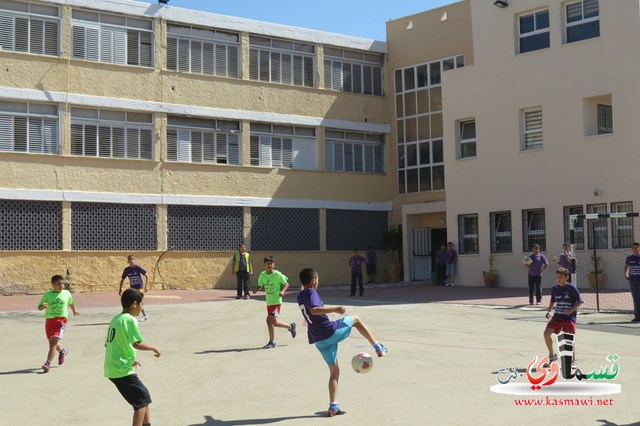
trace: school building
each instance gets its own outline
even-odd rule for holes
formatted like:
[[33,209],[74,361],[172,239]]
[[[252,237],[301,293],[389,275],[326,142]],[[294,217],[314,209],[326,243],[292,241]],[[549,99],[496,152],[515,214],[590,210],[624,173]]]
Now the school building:
[[[363,252],[371,245],[378,251],[378,281],[386,279],[386,267],[396,256],[384,243],[389,226],[399,226],[403,235],[402,268],[404,282],[431,279],[434,252],[444,240],[454,242],[459,253],[457,285],[479,286],[492,254],[501,286],[523,287],[526,277],[521,258],[538,242],[550,259],[568,238],[568,214],[631,211],[640,203],[633,185],[635,111],[639,111],[634,49],[640,30],[639,2],[510,0],[464,1],[388,22],[385,42],[135,1],[49,0],[34,1],[0,0],[0,287],[44,291],[52,274],[68,272],[77,291],[115,290],[128,254],[133,253],[158,285],[175,288],[232,288],[231,255],[241,241],[251,250],[254,269],[261,269],[263,255],[272,254],[293,285],[299,270],[310,265],[319,270],[324,284],[349,283],[347,260],[354,247]],[[634,238],[630,219],[602,219],[591,228],[584,223],[577,227],[576,253],[584,256],[594,243],[600,250],[624,253]],[[606,271],[613,277],[623,266],[609,262]]]

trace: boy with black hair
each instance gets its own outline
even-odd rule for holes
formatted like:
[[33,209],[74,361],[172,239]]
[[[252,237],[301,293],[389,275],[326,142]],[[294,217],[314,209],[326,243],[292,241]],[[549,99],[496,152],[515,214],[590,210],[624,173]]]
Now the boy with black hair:
[[104,375],[114,383],[121,394],[134,409],[133,420],[133,426],[141,426],[150,425],[150,410],[149,405],[152,401],[148,391],[135,372],[134,368],[141,365],[136,358],[136,350],[153,351],[156,357],[160,357],[161,353],[157,347],[144,343],[138,327],[138,322],[136,318],[142,310],[144,293],[130,287],[122,293],[121,300],[123,311],[112,319],[109,325],[105,346]]
[[301,271],[299,276],[302,288],[297,297],[302,314],[308,325],[308,337],[310,345],[314,342],[330,369],[329,390],[330,404],[326,415],[333,416],[346,413],[340,410],[337,400],[339,376],[340,372],[337,357],[338,343],[346,339],[350,334],[352,327],[356,327],[360,334],[368,340],[380,358],[387,353],[387,348],[377,341],[361,319],[357,315],[345,316],[335,321],[331,321],[326,314],[331,313],[345,314],[346,310],[345,306],[325,306],[316,290],[319,284],[318,272],[311,268],[306,268]]

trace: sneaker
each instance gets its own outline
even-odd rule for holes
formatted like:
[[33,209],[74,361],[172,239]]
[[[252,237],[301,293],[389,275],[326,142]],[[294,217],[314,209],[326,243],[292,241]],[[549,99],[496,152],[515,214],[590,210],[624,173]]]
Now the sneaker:
[[536,302],[536,305],[541,305],[541,302]]
[[48,373],[50,369],[50,364],[47,360],[47,363],[46,361],[44,365],[43,363],[42,370],[43,368],[44,373]]
[[578,364],[577,361],[573,360],[571,364],[572,371],[573,370],[574,370],[578,368]]
[[378,357],[382,357],[385,356],[388,351],[386,347],[383,345],[379,343],[377,343],[373,345],[373,347],[375,350]]
[[138,321],[142,322],[147,320],[148,319],[148,315],[145,315]]
[[243,297],[244,300],[248,300],[250,299],[250,295],[249,294],[245,294]]
[[297,323],[293,322],[289,324],[291,325],[290,326],[289,330],[292,336],[292,338],[295,338],[297,334],[296,329],[296,324]]
[[63,348],[59,354],[58,359],[58,365],[62,365],[63,364],[65,360],[65,356],[68,354],[68,350],[65,348]]
[[545,362],[542,367],[545,368],[550,368],[551,363],[557,361],[558,357],[557,354],[551,354],[553,355],[549,355],[549,360],[546,364]]
[[328,410],[327,413],[328,416],[331,417],[338,415],[341,415],[346,413],[340,409],[338,405],[337,404],[335,405],[330,405]]
[[238,295],[234,298],[237,300],[242,299],[242,296],[240,295]]
[[275,341],[273,342],[269,341],[264,347],[263,345],[263,349],[272,349],[277,347],[277,343]]
[[636,318],[635,318],[631,320],[631,323],[639,323],[640,321],[640,319]]

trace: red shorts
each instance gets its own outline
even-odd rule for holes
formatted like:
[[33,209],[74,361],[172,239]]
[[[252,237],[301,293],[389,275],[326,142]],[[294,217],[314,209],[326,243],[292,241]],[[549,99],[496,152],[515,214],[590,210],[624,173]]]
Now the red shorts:
[[51,337],[57,337],[61,339],[63,338],[64,333],[67,322],[67,318],[58,317],[56,318],[46,319],[45,327],[47,339],[51,339]]
[[552,328],[554,334],[558,334],[562,331],[569,333],[575,334],[576,330],[576,326],[574,322],[569,320],[550,320],[545,328]]
[[272,315],[276,317],[278,317],[280,312],[281,305],[280,304],[278,305],[268,305],[267,308],[268,315]]

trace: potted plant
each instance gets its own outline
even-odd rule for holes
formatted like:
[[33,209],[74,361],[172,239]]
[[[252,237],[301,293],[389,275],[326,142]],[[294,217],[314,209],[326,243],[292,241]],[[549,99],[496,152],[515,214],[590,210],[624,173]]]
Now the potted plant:
[[497,272],[494,267],[495,265],[495,259],[492,253],[488,258],[489,266],[488,271],[483,271],[483,279],[485,287],[497,287],[498,276]]
[[606,265],[601,257],[593,254],[590,257],[590,268],[588,272],[588,280],[590,288],[595,289],[596,287],[596,280],[597,278],[598,288],[604,288],[606,280],[605,281],[604,269]]
[[392,225],[383,235],[383,244],[385,248],[391,250],[392,254],[392,262],[387,265],[387,272],[389,282],[399,281],[401,276],[401,265],[400,261],[402,245],[402,232],[400,228]]

